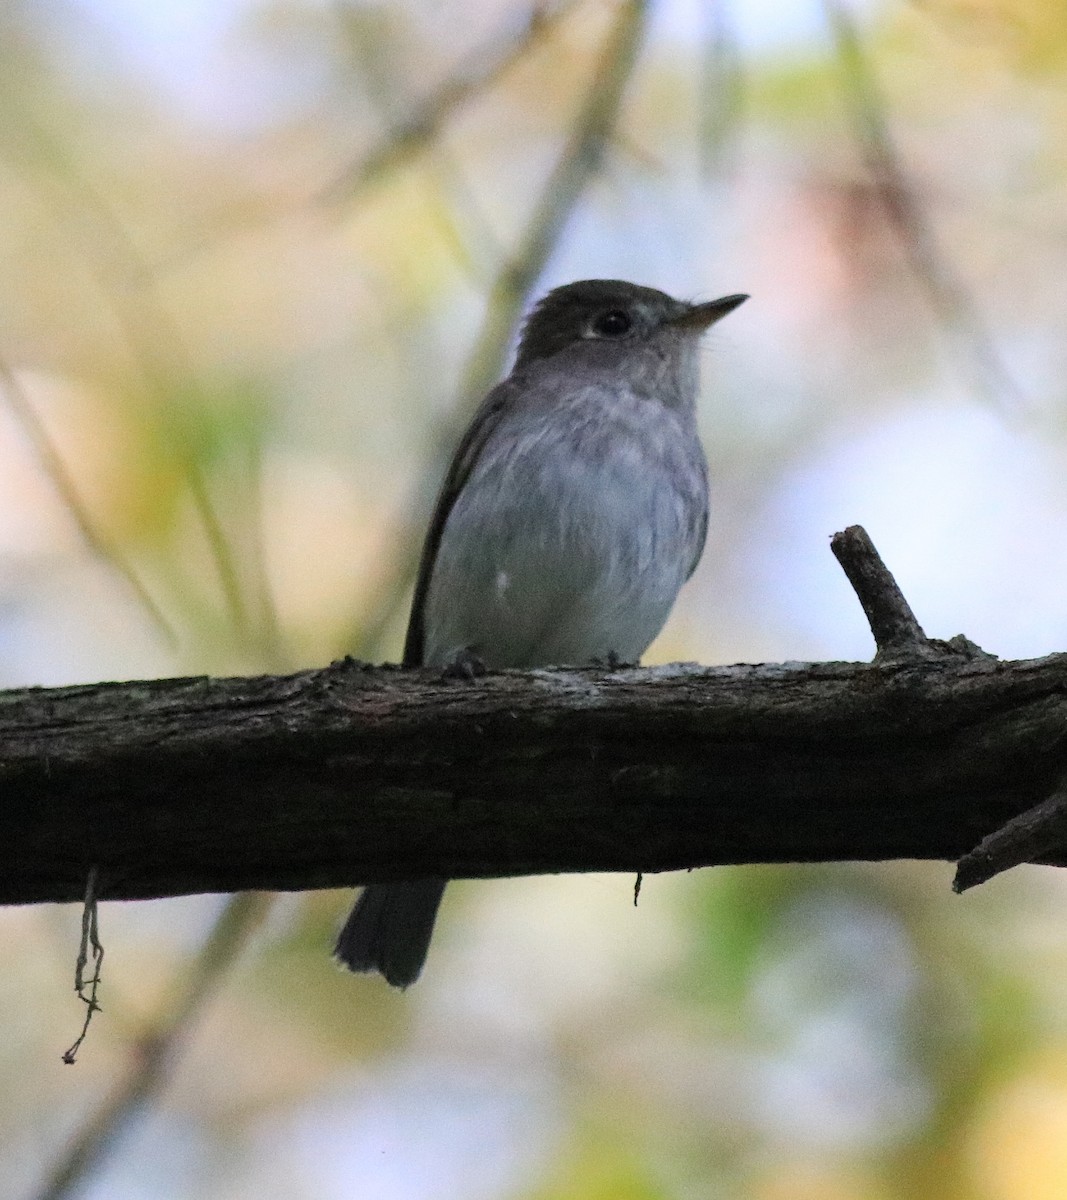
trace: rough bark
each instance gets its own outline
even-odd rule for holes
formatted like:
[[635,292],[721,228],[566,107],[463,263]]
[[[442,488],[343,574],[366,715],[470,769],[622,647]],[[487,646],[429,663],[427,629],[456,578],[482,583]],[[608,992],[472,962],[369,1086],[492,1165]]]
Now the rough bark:
[[[1067,654],[1026,662],[1002,662],[943,644],[942,657],[900,662],[560,670],[503,673],[470,682],[347,662],[287,677],[220,679],[196,678],[0,693],[0,903],[81,900],[92,865],[100,898],[144,898],[210,891],[319,888],[430,874],[463,877],[592,870],[654,871],[726,863],[914,858],[956,859],[986,836],[1054,794],[1064,768],[1067,727]],[[1067,857],[1035,846],[1036,856],[1063,864]]]
[[853,525],[830,542],[869,619],[877,648],[875,662],[550,670],[497,673],[472,682],[348,661],[291,676],[225,679],[196,678],[0,692],[0,903],[142,898],[243,889],[294,890],[433,876],[455,878],[604,870],[646,872],[730,863],[960,858],[954,887],[961,891],[1025,860],[1067,864],[1067,653],[1026,662],[1000,662],[962,638],[929,640],[863,528]]

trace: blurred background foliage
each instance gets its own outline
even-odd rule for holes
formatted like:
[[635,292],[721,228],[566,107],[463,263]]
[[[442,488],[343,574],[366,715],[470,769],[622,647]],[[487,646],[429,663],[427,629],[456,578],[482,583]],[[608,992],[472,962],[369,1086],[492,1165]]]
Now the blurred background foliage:
[[[702,421],[715,484],[709,550],[649,661],[867,658],[872,651],[860,610],[827,550],[827,535],[853,521],[866,524],[931,635],[967,634],[1002,657],[1067,650],[1067,348],[1061,324],[1067,292],[1067,14],[1053,0],[720,0],[437,1],[275,0],[8,0],[0,9],[0,685],[14,686],[181,673],[274,671],[322,663],[347,652],[398,657],[414,555],[443,460],[474,398],[504,370],[517,316],[533,294],[575,277],[622,276],[696,298],[745,289],[753,301],[708,339]],[[103,905],[104,1007],[74,1068],[59,1062],[82,1017],[70,989],[80,916],[71,907],[0,912],[0,1192],[16,1197],[616,1200],[711,1197],[763,1200],[1051,1200],[1067,1190],[1067,888],[1060,872],[1027,868],[954,899],[944,863],[740,868],[647,879],[635,910],[630,879],[597,876],[458,885],[450,895],[425,978],[404,996],[334,970],[327,952],[346,894]]]

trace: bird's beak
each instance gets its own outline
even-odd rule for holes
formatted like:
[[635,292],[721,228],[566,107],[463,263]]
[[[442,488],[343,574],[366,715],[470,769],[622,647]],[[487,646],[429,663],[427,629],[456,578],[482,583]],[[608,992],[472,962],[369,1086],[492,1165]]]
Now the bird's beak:
[[733,294],[700,304],[692,305],[669,322],[673,325],[692,329],[705,330],[733,311],[750,297],[746,294]]

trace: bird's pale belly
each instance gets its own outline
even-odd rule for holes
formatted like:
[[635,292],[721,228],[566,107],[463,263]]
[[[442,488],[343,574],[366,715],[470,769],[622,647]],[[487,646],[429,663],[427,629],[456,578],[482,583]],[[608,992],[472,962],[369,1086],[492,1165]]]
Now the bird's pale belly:
[[685,521],[673,492],[653,492],[646,483],[624,495],[598,494],[595,504],[573,504],[544,522],[530,521],[530,511],[497,511],[464,521],[462,516],[443,538],[427,603],[426,664],[442,664],[471,649],[490,667],[586,664],[596,659],[636,662],[663,626],[688,569],[691,553],[683,532]]

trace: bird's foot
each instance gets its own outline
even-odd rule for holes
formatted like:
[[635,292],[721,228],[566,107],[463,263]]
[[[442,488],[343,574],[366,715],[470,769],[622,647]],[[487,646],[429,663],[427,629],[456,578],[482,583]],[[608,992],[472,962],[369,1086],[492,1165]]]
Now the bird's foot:
[[604,658],[596,657],[590,660],[590,665],[599,668],[606,668],[609,670],[615,670],[622,667],[635,666],[638,664],[624,662],[620,656],[614,651],[609,651]]
[[452,656],[449,661],[444,667],[441,674],[442,679],[456,679],[471,681],[486,674],[487,670],[485,662],[477,653],[473,647],[465,647]]

